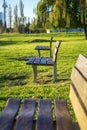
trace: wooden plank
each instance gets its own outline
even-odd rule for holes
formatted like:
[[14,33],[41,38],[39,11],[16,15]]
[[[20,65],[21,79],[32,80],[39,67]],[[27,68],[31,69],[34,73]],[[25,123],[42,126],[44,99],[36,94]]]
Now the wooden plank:
[[[74,67],[72,71],[71,78],[71,79],[73,83],[76,88],[75,88],[79,95],[86,108],[87,108],[87,80],[82,76],[81,72],[77,71],[79,70]],[[87,71],[86,72],[87,74]]]
[[13,121],[14,121],[16,115],[19,108],[20,103],[20,99],[15,99],[17,98],[13,99],[15,98],[10,98],[8,101],[8,103],[3,112],[0,116],[0,130],[12,130]]
[[34,64],[40,64],[41,57],[40,59],[40,57],[36,57],[34,61]]
[[[76,88],[75,90],[73,86],[70,86],[70,98],[74,111],[77,118],[77,120],[79,124],[80,130],[87,130],[87,113],[86,114],[83,108],[83,105],[82,105],[78,95],[76,91]],[[87,109],[85,110],[87,111]]]
[[50,50],[50,47],[48,46],[37,46],[36,45],[35,50]]
[[36,57],[30,57],[28,60],[27,64],[32,64],[34,62],[35,58]]
[[57,130],[74,130],[74,128],[70,115],[68,111],[67,104],[66,100],[55,100],[55,106],[56,120],[56,124]]
[[87,57],[84,56],[80,54],[76,64],[75,66],[76,66],[78,70],[79,68],[79,70],[85,78],[87,81]]
[[25,98],[24,103],[22,107],[22,110],[20,114],[16,123],[16,125],[15,130],[32,130],[32,127],[34,114],[36,103],[37,102],[33,99],[26,99]]
[[49,65],[53,65],[53,63],[52,58],[47,58],[47,64]]
[[48,60],[44,57],[42,57],[40,63],[41,64],[45,64],[46,66],[46,60]]
[[39,111],[38,118],[36,124],[36,130],[53,130],[53,126],[52,115],[52,105],[50,100],[40,100],[39,105]]

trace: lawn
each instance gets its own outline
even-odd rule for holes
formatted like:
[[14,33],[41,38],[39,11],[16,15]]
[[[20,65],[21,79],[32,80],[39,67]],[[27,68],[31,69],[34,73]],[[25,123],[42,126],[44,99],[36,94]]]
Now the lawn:
[[[12,97],[24,99],[25,98],[33,98],[37,99],[37,101],[42,98],[48,98],[52,100],[53,101],[57,98],[62,99],[62,98],[67,100],[68,105],[70,113],[74,121],[74,116],[69,98],[69,92],[71,80],[70,79],[71,72],[72,68],[75,64],[79,54],[87,55],[87,41],[84,37],[84,33],[54,33],[52,34],[39,34],[27,35],[7,34],[0,35],[0,114],[4,108],[6,104],[7,99]],[[49,45],[50,35],[53,35],[54,39],[53,38],[52,50],[54,49],[56,40],[60,40],[61,41],[61,45],[59,50],[57,64],[57,82],[53,83],[53,75],[52,71],[53,71],[52,67],[43,66],[39,66],[38,68],[38,72],[37,83],[33,83],[33,71],[31,66],[27,65],[25,60],[22,60],[22,58],[27,58],[30,56],[38,55],[37,51],[35,50],[34,49],[36,45]],[[46,51],[42,51],[41,54],[43,56],[48,56],[50,52]]]

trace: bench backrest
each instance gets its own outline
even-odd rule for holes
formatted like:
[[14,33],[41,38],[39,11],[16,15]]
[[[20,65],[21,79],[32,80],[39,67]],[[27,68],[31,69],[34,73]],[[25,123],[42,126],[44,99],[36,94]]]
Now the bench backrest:
[[76,64],[73,69],[72,72],[71,76],[72,84],[70,88],[70,98],[75,114],[77,118],[78,123],[81,130],[87,130],[87,57],[84,56],[80,54]]
[[58,50],[60,46],[61,42],[59,41],[57,41],[56,44],[54,51],[53,57],[53,61],[56,63],[58,52]]

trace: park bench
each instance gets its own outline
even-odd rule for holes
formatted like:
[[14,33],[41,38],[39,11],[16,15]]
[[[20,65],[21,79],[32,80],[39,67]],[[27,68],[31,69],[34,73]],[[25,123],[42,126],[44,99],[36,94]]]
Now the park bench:
[[45,50],[50,51],[50,57],[52,57],[52,46],[53,36],[51,36],[50,42],[50,46],[36,46],[35,49],[36,50],[38,51],[39,57],[41,56],[40,53],[41,50],[43,50],[47,51]]
[[49,57],[36,57],[34,56],[29,58],[28,63],[27,61],[27,65],[32,65],[33,70],[34,74],[34,82],[36,82],[37,72],[37,66],[53,66],[53,71],[54,81],[56,81],[57,77],[57,58],[58,50],[60,46],[60,41],[57,41],[56,44],[54,52],[53,58]]
[[[70,115],[68,109],[67,101],[64,99],[55,99],[53,104],[50,99],[40,99],[38,102],[34,99],[23,99],[25,100],[21,102],[21,100],[17,98],[12,98],[8,99],[7,105],[0,116],[0,130],[87,130],[87,57],[80,55],[75,66],[73,67],[71,77],[72,82],[70,88],[70,99],[76,115],[79,127],[75,127],[74,122],[73,123]],[[53,120],[52,114],[52,110],[53,106],[55,109],[56,121]],[[37,117],[36,121],[35,119],[34,121],[34,114],[37,109],[38,106]]]

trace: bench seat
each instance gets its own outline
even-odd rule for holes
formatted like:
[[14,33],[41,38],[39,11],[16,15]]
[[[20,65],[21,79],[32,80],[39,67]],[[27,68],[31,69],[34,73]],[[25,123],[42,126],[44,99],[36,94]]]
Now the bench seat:
[[29,64],[32,65],[45,65],[48,66],[46,65],[52,66],[54,63],[52,59],[53,58],[45,57],[29,57],[29,59],[27,63],[29,66]]
[[[10,100],[9,98],[5,109],[0,116],[0,130],[55,130],[53,117],[52,108],[55,107],[55,114],[57,118],[56,117],[57,126],[57,130],[73,130],[75,129],[71,129],[74,127],[70,116],[68,110],[66,106],[67,106],[67,102],[66,101],[61,99],[61,100],[58,99],[54,101],[54,103],[49,99],[40,99],[40,101],[38,102],[34,99],[24,99],[23,104],[20,99],[12,98]],[[36,124],[34,121],[34,115],[37,109],[38,106],[38,110]]]

